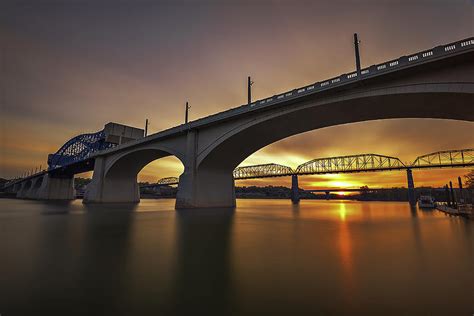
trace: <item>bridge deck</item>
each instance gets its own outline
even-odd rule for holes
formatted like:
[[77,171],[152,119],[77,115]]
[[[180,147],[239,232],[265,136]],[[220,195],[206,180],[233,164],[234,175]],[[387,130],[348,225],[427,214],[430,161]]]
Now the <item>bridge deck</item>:
[[250,104],[246,104],[204,117],[188,123],[179,125],[150,135],[144,138],[111,148],[95,154],[90,157],[92,157],[132,147],[159,139],[166,138],[182,133],[186,132],[190,129],[201,128],[205,126],[218,123],[235,117],[241,115],[246,115],[256,111],[260,111],[277,106],[283,106],[287,104],[293,103],[299,99],[315,95],[320,93],[347,87],[369,79],[380,77],[407,69],[418,67],[426,64],[464,54],[474,51],[474,37],[468,38],[444,45],[436,46],[436,47],[374,65],[361,69],[360,73],[354,72],[342,74],[336,77],[317,82],[262,99],[256,101]]

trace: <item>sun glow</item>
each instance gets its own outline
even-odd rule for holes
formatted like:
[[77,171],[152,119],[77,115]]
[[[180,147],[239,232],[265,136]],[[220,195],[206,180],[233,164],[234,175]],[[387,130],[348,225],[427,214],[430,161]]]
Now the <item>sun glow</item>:
[[345,181],[330,181],[328,184],[329,187],[340,187],[342,188],[351,187],[355,186],[355,182]]
[[314,181],[310,183],[310,186],[314,187],[333,188],[358,188],[363,185],[363,184],[357,181],[348,180],[342,179],[341,180],[337,179],[339,180],[321,181]]
[[346,208],[344,203],[341,203],[339,208],[339,216],[342,221],[345,221],[346,219]]

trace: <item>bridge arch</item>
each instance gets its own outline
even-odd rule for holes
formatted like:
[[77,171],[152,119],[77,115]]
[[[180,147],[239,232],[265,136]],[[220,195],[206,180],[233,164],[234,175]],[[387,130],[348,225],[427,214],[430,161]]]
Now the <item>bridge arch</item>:
[[415,118],[450,119],[474,122],[474,83],[454,84],[420,84],[400,86],[364,91],[317,100],[310,100],[297,108],[283,109],[270,115],[262,115],[256,119],[249,121],[244,121],[223,136],[217,139],[198,155],[198,168],[203,170],[215,168],[233,170],[244,160],[249,156],[260,149],[277,141],[302,133],[327,127],[359,122],[386,119]]
[[92,182],[88,185],[83,202],[106,202],[110,201],[115,202],[139,202],[140,198],[139,187],[137,180],[137,176],[142,169],[151,162],[165,157],[174,156],[184,165],[183,160],[184,155],[178,150],[164,146],[152,145],[145,147],[134,148],[120,152],[110,156],[96,158]]
[[467,76],[463,82],[414,82],[407,84],[393,82],[388,85],[373,87],[363,86],[347,91],[339,91],[331,95],[309,98],[296,104],[286,104],[273,110],[258,112],[253,117],[244,117],[229,124],[215,127],[214,138],[203,146],[200,142],[200,150],[197,154],[195,175],[184,172],[180,179],[176,208],[235,206],[234,180],[231,172],[246,158],[260,149],[275,142],[297,134],[332,126],[367,121],[385,119],[418,118],[450,119],[474,122],[474,82]]
[[183,163],[184,159],[184,155],[176,150],[172,148],[160,146],[150,146],[145,148],[141,147],[133,150],[120,153],[110,158],[107,163],[105,171],[105,177],[130,176],[135,176],[147,165],[151,162],[165,157],[172,156],[176,157]]

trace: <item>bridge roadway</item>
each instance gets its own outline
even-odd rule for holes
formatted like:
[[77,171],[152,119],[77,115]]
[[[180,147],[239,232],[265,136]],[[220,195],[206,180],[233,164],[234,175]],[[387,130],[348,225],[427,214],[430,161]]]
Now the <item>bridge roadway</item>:
[[[398,118],[435,118],[474,121],[474,37],[425,50],[298,88],[219,113],[148,136],[109,148],[95,147],[82,142],[80,148],[91,148],[81,159],[65,165],[51,166],[41,183],[41,191],[49,192],[37,198],[71,198],[72,179],[75,173],[93,170],[93,178],[84,197],[84,203],[138,202],[140,198],[137,177],[138,172],[151,161],[171,155],[175,156],[184,164],[184,171],[179,180],[180,189],[176,201],[176,208],[221,207],[234,207],[235,201],[233,170],[252,153],[274,142],[299,133],[335,125],[372,120]],[[68,189],[60,188],[67,185]]]

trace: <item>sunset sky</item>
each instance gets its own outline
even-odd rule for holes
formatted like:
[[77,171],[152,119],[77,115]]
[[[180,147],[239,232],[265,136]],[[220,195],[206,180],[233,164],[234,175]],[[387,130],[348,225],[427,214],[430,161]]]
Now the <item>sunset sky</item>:
[[[149,132],[153,133],[182,123],[184,116],[184,103],[189,100],[191,120],[246,103],[246,76],[254,79],[253,96],[258,99],[354,70],[353,43],[352,34],[357,31],[361,40],[361,58],[363,67],[474,35],[474,2],[466,0],[425,1],[363,1],[224,1],[83,1],[79,0],[29,1],[1,1],[0,8],[0,177],[11,178],[46,163],[47,155],[54,152],[69,139],[78,134],[99,131],[109,121],[143,128],[146,117],[150,120]],[[294,167],[313,158],[362,153],[376,153],[398,157],[406,163],[420,155],[440,150],[474,148],[474,123],[446,120],[405,119],[365,122],[325,128],[294,136],[263,148],[246,159],[241,165],[249,165],[274,162]],[[405,172],[385,172],[301,177],[300,187],[335,187],[368,185],[373,187],[406,186]],[[154,181],[162,177],[177,176],[184,170],[178,159],[170,157],[155,161],[141,171],[140,181]],[[466,173],[466,169],[414,171],[416,185],[441,185]],[[273,178],[240,182],[236,185],[290,185],[290,178]]]

